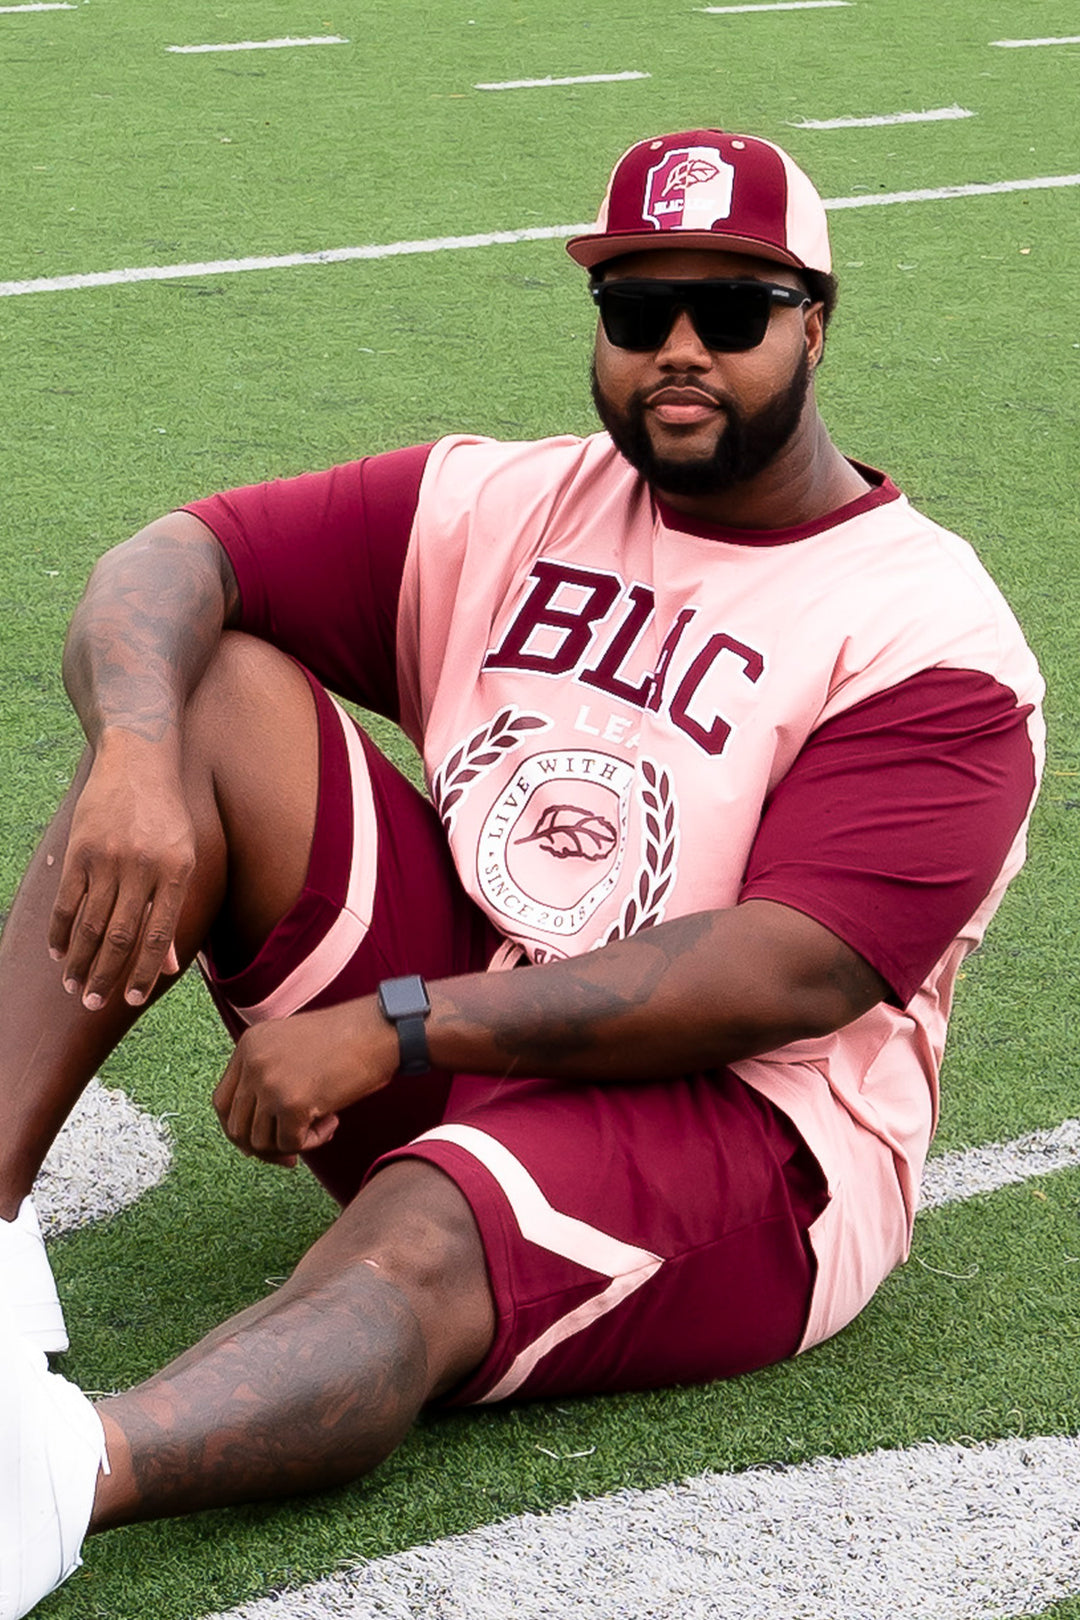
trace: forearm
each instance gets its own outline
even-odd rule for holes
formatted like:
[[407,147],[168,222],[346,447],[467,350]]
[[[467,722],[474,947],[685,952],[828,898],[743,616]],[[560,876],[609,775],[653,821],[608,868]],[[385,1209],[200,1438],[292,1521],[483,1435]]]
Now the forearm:
[[553,964],[445,980],[432,985],[428,1036],[433,1062],[452,1071],[590,1079],[645,1079],[712,1068],[834,1030],[858,1017],[888,993],[888,987],[868,964],[828,930],[792,909],[764,901],[730,909],[696,914],[664,924],[609,947]]
[[216,540],[200,521],[189,514],[174,513],[153,523],[99,560],[72,620],[65,649],[63,670],[66,689],[94,749],[109,731],[121,731],[146,743],[178,748],[179,725],[185,704],[204,672],[235,607],[235,584]]

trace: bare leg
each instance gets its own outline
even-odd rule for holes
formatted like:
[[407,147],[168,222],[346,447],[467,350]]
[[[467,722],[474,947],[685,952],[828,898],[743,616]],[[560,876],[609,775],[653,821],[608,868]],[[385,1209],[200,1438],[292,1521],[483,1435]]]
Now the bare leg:
[[[287,659],[248,637],[228,636],[189,706],[185,734],[185,783],[197,833],[197,865],[176,940],[182,965],[189,963],[223,906],[240,945],[252,950],[294,902],[303,884],[313,827],[317,788],[318,743],[313,701],[305,679]],[[16,896],[0,947],[0,1219],[14,1217],[59,1129],[94,1072],[140,1015],[117,994],[99,1011],[89,1012],[63,988],[60,968],[47,954],[46,935],[74,806],[87,768],[85,762],[33,859]]]
[[340,1485],[372,1469],[400,1443],[426,1399],[459,1383],[485,1357],[494,1333],[494,1313],[481,1242],[469,1207],[455,1185],[433,1166],[417,1160],[393,1163],[376,1176],[309,1252],[282,1290],[232,1319],[148,1381],[99,1405],[113,1473],[99,1478],[91,1532],[128,1522]]
[[[337,1485],[372,1468],[401,1441],[425,1400],[460,1381],[483,1360],[494,1334],[494,1313],[482,1246],[469,1206],[452,1181],[422,1161],[406,1161],[381,1171],[304,1258],[282,1290],[234,1318],[145,1384],[100,1404],[112,1473],[99,1478],[92,1528]],[[191,703],[185,727],[185,782],[197,836],[197,864],[176,943],[182,961],[188,961],[218,916],[224,916],[239,954],[252,953],[299,896],[307,869],[317,799],[318,741],[313,701],[305,678],[281,655],[243,636],[226,639]],[[0,1193],[17,1206],[54,1134],[94,1069],[138,1015],[118,995],[93,1014],[65,993],[45,947],[45,931],[70,816],[68,805],[50,829],[12,910],[0,979],[0,1019],[8,1049],[0,1057]]]

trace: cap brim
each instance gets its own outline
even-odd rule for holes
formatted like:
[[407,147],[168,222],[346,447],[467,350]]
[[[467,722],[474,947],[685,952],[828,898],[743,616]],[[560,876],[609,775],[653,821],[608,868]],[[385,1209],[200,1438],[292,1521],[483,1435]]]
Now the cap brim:
[[726,235],[717,231],[670,230],[666,231],[640,231],[584,234],[570,238],[566,245],[567,252],[580,265],[588,269],[624,255],[640,252],[684,248],[740,253],[801,269],[809,268],[799,259],[771,244],[743,235]]

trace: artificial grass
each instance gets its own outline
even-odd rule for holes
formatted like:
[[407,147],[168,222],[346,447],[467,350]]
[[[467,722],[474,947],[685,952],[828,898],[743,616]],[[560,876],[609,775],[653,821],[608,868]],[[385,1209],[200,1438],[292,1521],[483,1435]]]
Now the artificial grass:
[[[592,216],[613,157],[647,131],[718,122],[779,138],[835,199],[1075,171],[1074,51],[1000,52],[989,41],[1027,32],[1013,5],[868,4],[784,18],[658,14],[651,0],[532,7],[523,0],[312,6],[97,0],[73,13],[0,17],[0,60],[14,89],[0,115],[6,206],[2,280],[576,222]],[[161,510],[205,492],[464,429],[512,438],[593,428],[587,385],[592,315],[579,273],[554,241],[423,256],[9,298],[0,305],[6,515],[0,535],[0,889],[5,902],[81,748],[57,675],[64,626],[95,556]],[[104,1537],[42,1615],[181,1620],[282,1584],[526,1509],[693,1473],[938,1440],[1076,1429],[1078,1176],[1069,1173],[921,1217],[913,1258],[842,1337],[796,1362],[724,1386],[431,1417],[369,1483],[305,1502],[209,1515]],[[1013,604],[1048,674],[1049,772],[1032,828],[1030,861],[960,985],[944,1079],[939,1150],[1014,1136],[1077,1114],[1076,1024],[1080,665],[1075,437],[1080,299],[1072,270],[1076,191],[1051,190],[835,211],[831,223],[842,298],[819,387],[826,416],[844,450],[886,468],[926,512],[970,537]],[[172,1176],[133,1210],[55,1246],[75,1342],[68,1368],[95,1388],[137,1379],[284,1273],[331,1214],[311,1181],[238,1160],[218,1133],[208,1102],[228,1047],[193,979],[154,1010],[106,1067],[105,1078],[171,1121],[177,1156]],[[348,36],[350,46],[230,57],[169,57],[166,44],[326,32]],[[946,124],[811,133],[797,120],[960,104],[976,116]],[[500,95],[474,91],[476,81],[628,69],[652,72],[645,82]],[[1049,1612],[1077,1620],[1080,1601]]]

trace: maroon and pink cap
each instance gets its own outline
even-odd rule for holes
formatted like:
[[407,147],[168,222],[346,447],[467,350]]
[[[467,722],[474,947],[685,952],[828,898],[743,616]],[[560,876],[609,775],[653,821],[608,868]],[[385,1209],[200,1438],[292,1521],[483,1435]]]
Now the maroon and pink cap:
[[667,247],[712,248],[745,253],[803,269],[829,273],[831,262],[826,213],[821,198],[808,177],[781,148],[761,138],[712,130],[695,130],[663,135],[637,142],[616,163],[596,224],[589,232],[569,239],[567,252],[587,269],[624,254]]

